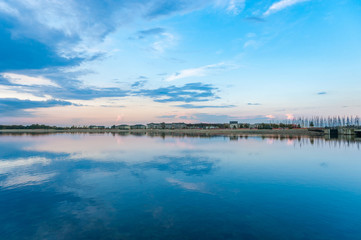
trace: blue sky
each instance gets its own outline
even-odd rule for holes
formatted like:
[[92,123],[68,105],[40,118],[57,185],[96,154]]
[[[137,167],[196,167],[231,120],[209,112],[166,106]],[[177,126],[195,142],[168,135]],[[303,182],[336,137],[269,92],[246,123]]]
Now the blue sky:
[[212,0],[186,0],[176,1],[154,0],[63,1],[43,0],[0,0],[0,124],[18,124],[40,123],[62,125],[75,125],[161,122],[159,121],[214,122],[236,120],[247,122],[255,122],[304,116],[361,115],[361,2],[356,0]]

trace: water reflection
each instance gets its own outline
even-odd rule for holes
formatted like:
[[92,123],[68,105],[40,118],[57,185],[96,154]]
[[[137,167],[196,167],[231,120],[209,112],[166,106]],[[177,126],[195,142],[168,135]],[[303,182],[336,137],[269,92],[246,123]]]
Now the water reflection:
[[225,135],[212,136],[180,134],[181,136],[162,134],[142,135],[98,134],[72,134],[22,135],[0,134],[0,231],[4,239],[294,239],[357,239],[361,234],[361,169],[359,141],[352,139],[333,139],[277,136]]
[[215,168],[215,164],[217,160],[206,157],[198,157],[187,155],[183,157],[175,156],[159,156],[155,159],[151,161],[136,165],[135,167],[138,167],[142,169],[153,168],[162,171],[166,171],[170,173],[174,173],[181,172],[185,173],[187,175],[199,175],[208,174]]
[[0,132],[0,136],[29,136],[60,135],[102,135],[123,136],[137,136],[160,137],[164,139],[168,137],[187,138],[185,137],[206,138],[210,138],[225,137],[232,141],[236,141],[250,137],[255,137],[265,139],[272,139],[284,141],[285,140],[295,140],[299,141],[309,139],[311,143],[316,140],[338,142],[343,143],[347,142],[349,144],[361,144],[361,138],[354,135],[341,135],[337,137],[307,136],[296,135],[278,134],[269,134],[265,135],[253,134],[216,133],[206,132],[165,132],[149,132],[145,131],[143,132],[139,131],[135,132],[123,131],[125,132],[71,132],[67,133],[36,132]]

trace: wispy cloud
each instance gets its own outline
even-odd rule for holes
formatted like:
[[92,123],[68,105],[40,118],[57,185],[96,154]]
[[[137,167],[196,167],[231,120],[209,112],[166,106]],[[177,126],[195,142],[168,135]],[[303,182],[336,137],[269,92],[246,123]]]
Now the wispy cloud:
[[245,6],[245,0],[230,0],[229,4],[227,8],[228,12],[230,12],[236,15],[237,15],[242,12]]
[[246,17],[245,20],[248,21],[258,23],[262,23],[267,21],[263,18],[254,16],[250,16],[252,17]]
[[213,73],[220,71],[230,70],[238,68],[238,66],[233,64],[228,64],[223,62],[219,62],[221,63],[206,65],[201,67],[195,68],[185,69],[175,73],[171,75],[166,78],[167,81],[172,81],[186,78],[195,77],[202,77],[207,75]]
[[271,5],[268,9],[263,15],[266,16],[268,16],[272,14],[299,3],[309,1],[311,0],[281,0]]
[[136,39],[143,39],[148,37],[151,36],[159,35],[164,33],[167,31],[163,28],[157,27],[158,28],[153,28],[145,30],[138,31],[135,35]]
[[81,81],[77,79],[80,75],[76,73],[65,73],[60,69],[52,69],[50,70],[31,71],[31,75],[19,74],[5,74],[6,78],[0,76],[0,85],[6,85],[8,89],[12,89],[20,94],[22,93],[31,94],[38,97],[60,99],[67,101],[68,100],[88,100],[107,97],[123,97],[129,95],[130,90],[125,90],[115,87],[103,88],[84,85]]
[[[118,3],[116,7],[112,3],[100,5],[93,0],[87,1],[87,11],[84,11],[83,3],[67,0],[59,2],[40,0],[39,1],[5,0],[7,10],[0,17],[2,21],[3,25],[0,32],[1,46],[5,43],[6,48],[1,49],[1,53],[8,52],[12,54],[0,54],[7,57],[5,64],[1,59],[0,70],[25,69],[40,69],[45,67],[62,66],[73,66],[84,60],[99,54],[99,52],[84,52],[88,49],[96,42],[101,42],[105,36],[114,30],[118,23],[113,18],[115,13],[121,5]],[[103,11],[108,12],[105,15]]]
[[179,107],[189,109],[195,109],[212,108],[232,108],[237,106],[233,105],[202,105],[186,104],[182,104],[180,105],[176,105],[176,107]]
[[[102,2],[95,0],[88,0],[86,10],[83,3],[70,0],[65,0],[61,2],[41,0],[35,1],[11,0],[0,0],[0,75],[0,81],[3,86],[25,96],[31,95],[35,97],[25,100],[17,95],[13,97],[2,96],[1,107],[5,110],[5,104],[8,113],[24,114],[33,108],[72,105],[71,100],[89,100],[107,97],[122,97],[137,93],[134,89],[140,89],[144,87],[146,79],[140,79],[132,84],[132,89],[126,90],[114,87],[105,88],[88,86],[83,83],[80,76],[73,75],[67,71],[85,62],[100,58],[104,53],[92,47],[102,42],[111,33],[131,22],[136,18],[147,20],[169,15],[193,11],[207,6],[214,5],[215,1],[195,0],[165,1],[161,0],[117,1],[113,0]],[[217,98],[214,93],[215,87],[205,84],[191,84],[180,87],[170,86],[172,87],[147,90],[140,90],[141,94],[149,96],[159,102],[178,101],[182,102],[205,101]],[[161,53],[176,43],[177,37],[162,27],[153,27],[136,32],[133,38],[140,39],[151,38],[149,48],[157,53]],[[219,63],[198,68],[185,70],[173,76],[169,76],[169,80],[174,80],[192,76],[202,76],[219,71],[234,68],[231,64]],[[237,13],[243,8],[244,0],[230,0],[222,8]],[[171,92],[162,94],[162,90]],[[6,105],[13,101],[13,106]],[[137,15],[132,17],[130,13]],[[41,97],[42,101],[36,100]]]
[[262,104],[258,103],[253,103],[249,102],[248,104],[247,102],[247,105],[252,106],[258,106]]
[[163,115],[161,116],[156,117],[158,118],[171,119],[177,118],[175,117],[178,115]]
[[177,40],[176,41],[176,37],[173,34],[166,32],[159,34],[156,40],[151,46],[151,50],[152,50],[158,53],[164,53],[165,50],[175,45]]
[[249,48],[251,47],[256,49],[261,45],[259,41],[253,39],[249,39],[251,40],[248,40],[245,42],[243,47],[245,48]]
[[213,100],[219,98],[215,95],[214,91],[218,89],[213,86],[214,85],[201,83],[189,83],[184,85],[180,87],[174,86],[164,87],[156,89],[150,90],[145,89],[134,92],[134,93],[152,98],[153,98],[155,102],[167,103],[168,102],[187,102],[185,103],[194,102],[200,102]]
[[207,5],[213,2],[214,1],[194,0],[186,0],[170,1],[158,0],[154,1],[145,1],[143,2],[148,2],[147,7],[147,9],[144,15],[144,17],[148,19],[152,19],[168,15],[171,15],[177,13],[184,13],[196,10],[206,6]]
[[0,98],[0,116],[21,116],[28,115],[31,113],[24,111],[26,110],[40,108],[47,108],[59,106],[69,106],[74,104],[68,101],[54,100],[41,101],[23,100],[22,100],[14,98]]
[[11,16],[15,16],[19,15],[19,11],[16,9],[12,7],[5,2],[0,2],[0,12],[11,15]]
[[[30,115],[28,110],[36,108],[45,108],[57,106],[65,106],[74,105],[72,102],[79,100],[90,100],[103,98],[122,97],[138,95],[152,98],[154,101],[166,103],[171,102],[184,102],[184,103],[209,101],[220,98],[216,96],[217,88],[210,84],[204,84],[199,82],[186,84],[182,86],[174,86],[162,87],[154,89],[146,89],[144,86],[148,80],[143,76],[139,77],[140,80],[131,84],[131,89],[121,89],[116,87],[106,88],[100,88],[92,86],[83,86],[79,80],[65,77],[64,79],[50,74],[51,77],[41,76],[29,77],[25,75],[20,76],[24,79],[29,79],[29,83],[23,82],[28,85],[18,85],[19,81],[7,78],[0,78],[0,85],[7,88],[1,88],[3,93],[5,91],[7,97],[0,99],[0,107],[2,110],[2,114],[21,115]],[[230,106],[198,106],[184,105],[183,108],[201,108],[232,107]],[[16,93],[16,97],[8,97]],[[29,96],[27,99],[20,96]],[[38,85],[30,85],[32,84],[40,84]],[[36,82],[31,82],[33,80]]]
[[[4,72],[16,70],[35,69],[39,69],[53,67],[57,67],[76,66],[86,58],[78,57],[67,57],[61,56],[54,47],[50,47],[46,44],[36,40],[29,38],[21,38],[18,33],[14,36],[19,36],[19,38],[13,36],[13,34],[5,29],[5,27],[0,27],[0,72]],[[14,31],[18,30],[15,27]]]
[[86,87],[78,86],[73,87],[75,88],[66,88],[66,90],[64,93],[64,89],[60,89],[56,88],[51,89],[50,88],[48,93],[52,96],[56,98],[66,99],[73,100],[90,100],[99,98],[116,97],[123,97],[127,96],[132,92],[130,91],[124,90],[117,88],[114,87],[108,88]]
[[177,41],[177,39],[173,33],[167,32],[165,28],[157,27],[158,28],[153,28],[139,31],[133,36],[128,39],[133,40],[144,40],[142,41],[149,40],[153,41],[147,49],[153,51],[157,53],[162,53],[167,49],[175,45]]
[[0,76],[4,77],[6,79],[11,83],[19,85],[31,86],[34,85],[40,85],[49,86],[60,87],[60,86],[49,79],[45,78],[41,76],[37,77],[33,77],[25,75],[12,73],[2,73],[4,74],[0,74]]
[[326,95],[328,93],[324,91],[320,92],[316,93],[319,95]]
[[135,82],[130,86],[133,88],[140,88],[144,87],[144,86],[147,82],[147,80],[140,80]]
[[[69,0],[57,1],[38,0],[34,1],[12,0],[1,0],[0,5],[0,19],[1,23],[0,34],[0,72],[22,69],[39,69],[62,66],[76,66],[84,61],[91,60],[103,54],[102,50],[97,48],[97,44],[102,42],[111,33],[122,27],[125,23],[129,24],[134,19],[152,19],[162,16],[193,11],[211,5],[215,1],[193,0],[167,1],[159,0],[124,0],[120,1],[112,0],[107,1],[87,0],[85,9],[83,2]],[[151,28],[138,32],[137,38],[142,38],[154,34],[161,34],[163,41],[154,43],[154,49],[160,51],[162,43],[169,43],[174,37],[161,28]]]

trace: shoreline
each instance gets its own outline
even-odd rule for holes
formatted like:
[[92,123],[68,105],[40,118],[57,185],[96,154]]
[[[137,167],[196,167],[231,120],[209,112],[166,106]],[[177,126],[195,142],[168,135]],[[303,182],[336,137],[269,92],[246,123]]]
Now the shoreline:
[[26,133],[33,133],[37,134],[48,133],[108,133],[133,134],[131,133],[138,134],[146,133],[153,134],[195,134],[218,135],[232,135],[236,134],[245,135],[249,134],[252,135],[271,135],[294,136],[316,136],[321,137],[326,135],[322,132],[309,131],[308,129],[135,129],[131,130],[109,129],[63,129],[59,130],[55,129],[1,129],[0,133],[19,133],[17,134]]

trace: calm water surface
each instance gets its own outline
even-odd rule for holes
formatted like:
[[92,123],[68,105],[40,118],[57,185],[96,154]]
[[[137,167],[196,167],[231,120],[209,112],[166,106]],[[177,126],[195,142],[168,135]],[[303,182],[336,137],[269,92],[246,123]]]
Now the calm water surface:
[[294,139],[264,138],[255,136],[243,137],[172,137],[126,136],[107,134],[55,134],[51,135],[0,135],[0,239],[198,239],[243,239],[247,240],[292,239],[312,240],[317,239],[338,240],[361,239],[361,142],[331,141],[304,138]]

